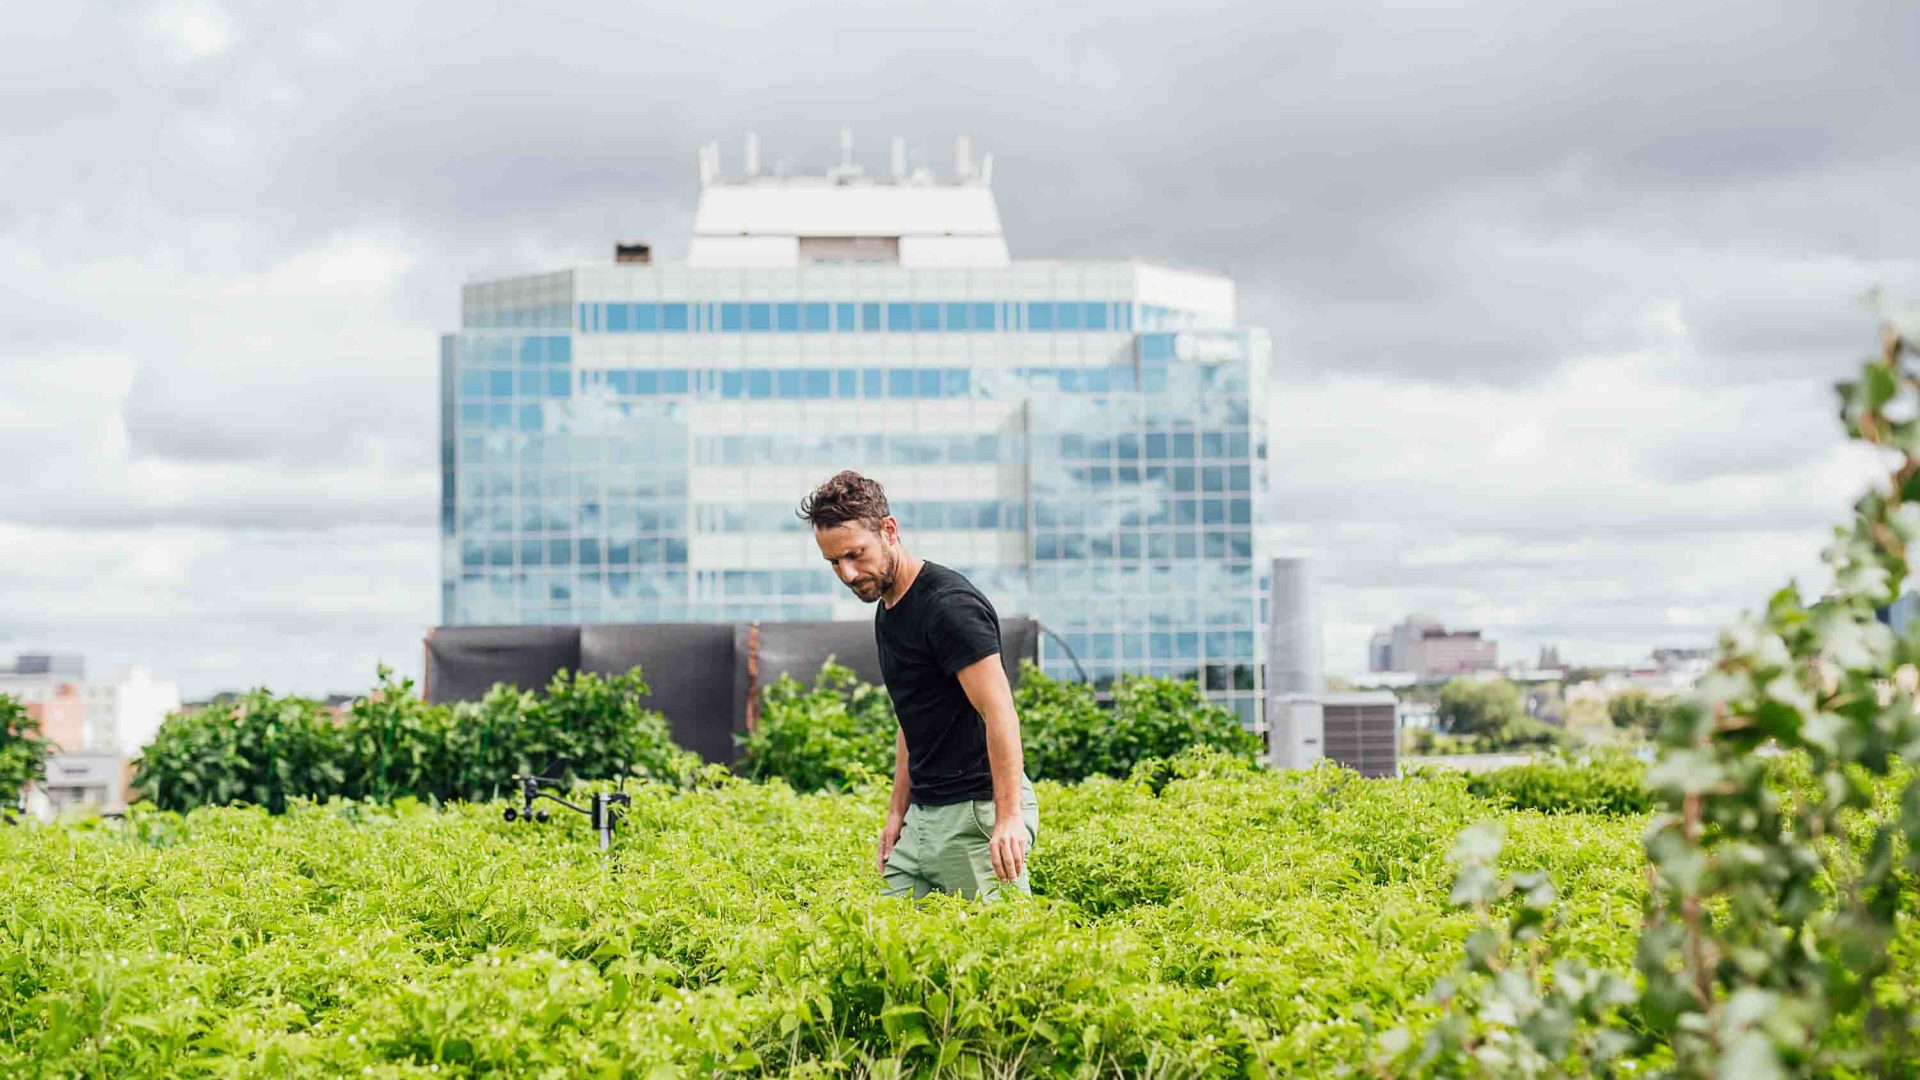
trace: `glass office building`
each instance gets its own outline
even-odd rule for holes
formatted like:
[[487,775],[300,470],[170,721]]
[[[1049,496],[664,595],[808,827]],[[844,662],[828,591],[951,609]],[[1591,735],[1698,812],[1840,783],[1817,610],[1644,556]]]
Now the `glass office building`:
[[723,177],[702,151],[703,194],[686,263],[654,264],[634,247],[609,264],[473,284],[464,289],[461,330],[442,339],[443,621],[450,625],[871,618],[825,565],[796,511],[800,498],[837,469],[855,468],[883,482],[911,549],[968,574],[1004,614],[1031,614],[1059,636],[1042,641],[1043,664],[1053,673],[1104,683],[1123,670],[1191,676],[1252,724],[1260,714],[1266,615],[1264,383],[1269,350],[1264,332],[1236,325],[1233,283],[1214,275],[1137,262],[1058,262],[1009,259],[989,186],[970,167],[944,180],[917,173],[872,179],[848,164],[819,177]]

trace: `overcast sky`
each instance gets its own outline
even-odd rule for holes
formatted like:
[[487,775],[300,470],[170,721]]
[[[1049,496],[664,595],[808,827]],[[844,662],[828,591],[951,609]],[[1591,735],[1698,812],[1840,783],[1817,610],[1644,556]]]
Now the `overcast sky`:
[[716,138],[734,168],[742,131],[760,132],[765,160],[824,167],[845,122],[872,169],[896,132],[944,171],[955,132],[995,155],[995,186],[1015,258],[1147,258],[1220,269],[1240,281],[1243,316],[1275,336],[1274,514],[1281,550],[1320,557],[1331,670],[1363,669],[1367,634],[1415,610],[1488,632],[1514,658],[1553,642],[1573,661],[1626,662],[1661,644],[1699,644],[1790,577],[1823,585],[1817,553],[1854,494],[1864,465],[1839,439],[1830,387],[1874,342],[1866,289],[1920,296],[1920,8],[1909,1],[1308,4],[688,4],[510,5],[486,3],[0,3],[0,650],[77,649],[98,669],[143,661],[193,695],[254,684],[310,693],[365,688],[381,658],[417,672],[420,634],[437,619],[437,334],[455,326],[463,281],[605,261],[613,238],[651,238],[667,259],[683,254],[697,192],[694,147]]

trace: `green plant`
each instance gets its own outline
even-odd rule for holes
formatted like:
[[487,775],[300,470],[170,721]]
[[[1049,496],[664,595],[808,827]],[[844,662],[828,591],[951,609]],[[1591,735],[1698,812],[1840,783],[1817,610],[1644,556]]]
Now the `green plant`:
[[763,780],[779,777],[800,791],[839,790],[860,779],[892,776],[898,723],[885,689],[862,683],[850,669],[830,661],[822,667],[811,688],[785,674],[763,690],[756,728],[739,739],[742,753],[735,770],[748,779]]
[[396,679],[391,667],[379,665],[377,688],[351,704],[343,734],[347,765],[342,794],[350,798],[385,801],[403,795],[447,800],[461,793],[454,710],[428,704],[416,694],[412,679]]
[[1191,747],[1212,747],[1250,762],[1259,759],[1261,740],[1241,724],[1233,712],[1204,697],[1194,681],[1123,674],[1114,685],[1113,720],[1107,758],[1116,775],[1131,769],[1136,762],[1149,757],[1172,757]]
[[1619,752],[1595,752],[1582,761],[1559,760],[1529,763],[1470,774],[1467,780],[1468,791],[1507,807],[1545,811],[1614,814],[1639,814],[1651,811],[1653,799],[1644,782],[1644,766],[1631,755]]
[[1425,728],[1403,728],[1401,739],[1403,753],[1412,756],[1439,756],[1472,754],[1485,752],[1491,749],[1490,743],[1478,736],[1453,735]]
[[1072,783],[1095,775],[1126,775],[1114,759],[1113,721],[1108,711],[1100,706],[1091,685],[1051,678],[1031,661],[1022,661],[1021,676],[1014,693],[1027,772],[1030,777]]
[[1537,871],[1501,876],[1497,864],[1505,831],[1498,822],[1482,822],[1461,833],[1448,859],[1457,869],[1449,902],[1472,912],[1474,924],[1455,969],[1435,983],[1428,997],[1444,1011],[1417,1048],[1408,1028],[1394,1028],[1382,1035],[1373,1065],[1377,1076],[1401,1076],[1413,1069],[1451,1075],[1463,1069],[1491,1077],[1612,1076],[1640,1040],[1625,1031],[1622,1010],[1637,1001],[1632,981],[1577,958],[1556,957],[1549,940],[1563,914],[1549,874]]
[[[1719,657],[1695,705],[1670,715],[1658,736],[1662,758],[1647,776],[1666,808],[1648,837],[1655,882],[1638,962],[1647,986],[1642,1005],[1649,1024],[1669,1042],[1678,1076],[1706,1076],[1728,1061],[1748,1070],[1889,1072],[1908,1059],[1911,1017],[1905,1004],[1875,992],[1893,959],[1888,947],[1918,906],[1912,876],[1920,867],[1920,720],[1915,709],[1920,636],[1896,636],[1876,615],[1898,597],[1909,572],[1908,547],[1920,534],[1920,384],[1902,362],[1920,336],[1920,318],[1888,328],[1880,354],[1863,366],[1859,380],[1840,385],[1841,417],[1850,436],[1882,451],[1893,461],[1888,486],[1870,490],[1855,503],[1855,517],[1823,555],[1835,575],[1830,593],[1808,605],[1791,584],[1722,637]],[[1785,798],[1767,783],[1766,760],[1756,752],[1768,745],[1806,755],[1814,791]],[[1893,806],[1876,805],[1874,778],[1897,775],[1905,765],[1901,791]]]
[[[176,1077],[831,1076],[1315,1076],[1367,1062],[1371,1025],[1423,1008],[1421,991],[1447,972],[1473,920],[1448,909],[1448,837],[1488,811],[1455,776],[1372,781],[1335,768],[1279,774],[1212,751],[1192,751],[1167,764],[1160,788],[1102,777],[1071,786],[1039,781],[1042,829],[1032,860],[1036,897],[994,907],[941,898],[918,904],[879,897],[871,844],[886,808],[882,789],[802,795],[781,784],[738,784],[714,790],[643,786],[609,856],[600,856],[586,821],[568,813],[539,829],[501,822],[497,806],[292,801],[282,816],[254,807],[207,807],[182,815],[135,808],[125,822],[0,832],[0,1076]],[[1627,964],[1634,942],[1616,913],[1641,902],[1640,823],[1598,816],[1505,814],[1509,852],[1566,882],[1557,940],[1595,966]]]
[[259,689],[190,714],[170,715],[135,763],[134,787],[139,796],[169,810],[189,810],[202,805],[249,803],[280,813],[291,796],[323,797],[340,793],[345,784],[345,744],[338,726],[316,701],[297,697],[278,697],[263,689]]
[[1645,738],[1650,738],[1663,727],[1669,715],[1677,708],[1679,703],[1670,698],[1652,694],[1645,690],[1635,687],[1620,691],[1606,701],[1606,710],[1608,717],[1615,728]]
[[1495,735],[1517,726],[1525,716],[1523,700],[1519,687],[1507,680],[1456,677],[1444,684],[1439,695],[1436,717],[1440,728],[1448,734],[1470,736]]
[[52,742],[42,736],[40,723],[17,699],[9,695],[0,695],[0,805],[9,806],[17,805],[27,785],[43,778],[45,773],[45,760],[53,748]]
[[629,775],[657,781],[679,782],[700,766],[698,758],[674,745],[665,716],[641,705],[650,688],[638,668],[621,675],[606,678],[592,673],[558,672],[525,718],[535,730],[525,751],[535,758],[547,751],[567,761],[572,776],[591,779]]
[[1194,682],[1158,677],[1123,675],[1114,685],[1114,701],[1110,709],[1101,708],[1090,686],[1053,679],[1026,661],[1015,694],[1028,770],[1033,777],[1073,782],[1094,776],[1127,777],[1140,761],[1173,757],[1191,747],[1211,747],[1253,762],[1261,750],[1260,740],[1241,725],[1233,713],[1205,698]]
[[697,757],[673,745],[664,717],[641,704],[649,689],[638,670],[611,677],[561,671],[540,695],[497,684],[478,704],[430,705],[416,696],[412,680],[398,680],[382,665],[377,687],[337,719],[311,701],[257,690],[194,713],[169,716],[136,764],[134,786],[141,797],[164,809],[187,811],[199,806],[250,803],[281,813],[290,797],[488,801],[512,789],[512,775],[535,773],[558,761],[565,763],[564,780],[628,777],[687,783],[702,771]]
[[[1646,836],[1651,883],[1636,954],[1642,989],[1630,1002],[1606,995],[1636,1017],[1635,1044],[1660,1076],[1914,1075],[1912,942],[1920,859],[1920,628],[1898,635],[1878,620],[1908,579],[1908,547],[1920,534],[1920,382],[1904,363],[1920,336],[1920,310],[1893,316],[1879,354],[1839,388],[1842,420],[1850,436],[1879,450],[1892,474],[1856,501],[1854,518],[1823,554],[1835,577],[1828,594],[1809,604],[1791,584],[1722,636],[1718,658],[1695,699],[1668,713],[1658,735],[1659,758],[1645,778],[1662,808]],[[1590,1011],[1541,1028],[1527,1008],[1547,991],[1537,964],[1524,973],[1486,971],[1482,991],[1432,1027],[1421,1063],[1445,1074],[1495,1074],[1516,1061],[1532,1072],[1569,1066],[1565,1036],[1576,1022],[1602,1022]],[[1460,889],[1477,898],[1488,874],[1463,866]]]

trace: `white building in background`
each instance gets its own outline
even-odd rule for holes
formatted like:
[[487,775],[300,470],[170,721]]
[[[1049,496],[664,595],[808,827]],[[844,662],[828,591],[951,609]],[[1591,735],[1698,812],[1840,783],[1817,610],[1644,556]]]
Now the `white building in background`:
[[29,798],[35,809],[49,815],[68,805],[87,804],[114,811],[124,807],[131,761],[151,742],[166,715],[182,707],[178,684],[154,679],[150,670],[142,666],[122,667],[106,679],[87,679],[83,657],[70,654],[24,654],[0,668],[0,694],[14,697],[40,722],[43,734],[57,746],[48,761],[46,779]]
[[182,708],[182,700],[178,685],[173,682],[154,679],[149,668],[137,665],[119,669],[109,686],[111,691],[110,710],[103,713],[93,731],[94,745],[133,757],[152,742],[165,716]]
[[1252,729],[1261,720],[1265,654],[1267,332],[1240,323],[1232,279],[1144,261],[1012,259],[990,184],[992,166],[961,139],[951,175],[910,168],[898,139],[884,175],[861,169],[844,140],[840,164],[820,175],[762,171],[757,138],[748,138],[741,172],[723,176],[716,145],[699,152],[700,199],[684,264],[654,263],[650,245],[617,242],[609,262],[470,284],[463,290],[460,329],[442,338],[442,621],[449,625],[859,619],[873,617],[826,569],[795,510],[804,494],[838,470],[852,467],[881,481],[915,552],[965,572],[1004,616],[1030,615],[1060,636],[1041,640],[1042,668],[1107,686],[1122,672],[1189,677]]

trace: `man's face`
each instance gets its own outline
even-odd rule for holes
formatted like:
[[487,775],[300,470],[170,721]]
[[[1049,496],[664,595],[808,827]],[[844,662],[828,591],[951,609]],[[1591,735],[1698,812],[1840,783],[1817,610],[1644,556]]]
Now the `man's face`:
[[894,586],[898,563],[897,523],[888,516],[877,531],[863,522],[848,522],[832,527],[815,529],[816,541],[822,554],[831,565],[839,578],[862,602],[873,603]]

